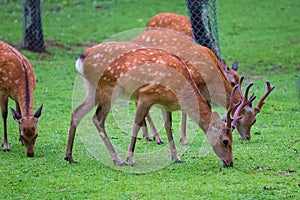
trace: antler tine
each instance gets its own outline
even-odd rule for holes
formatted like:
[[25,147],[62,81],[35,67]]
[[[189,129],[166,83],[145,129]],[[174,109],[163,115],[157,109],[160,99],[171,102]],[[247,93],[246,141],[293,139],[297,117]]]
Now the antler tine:
[[254,111],[255,115],[260,112],[261,109],[265,102],[264,101],[270,93],[274,90],[275,86],[271,86],[269,81],[266,81],[267,89],[266,93],[265,93],[261,99],[258,104],[255,108]]
[[227,124],[227,127],[231,128],[232,121],[231,114],[234,109],[239,106],[242,102],[241,100],[236,104],[234,104],[234,95],[237,90],[239,90],[240,85],[239,87],[239,85],[235,85],[233,89],[230,97],[230,101],[229,106],[227,110],[226,120]]
[[242,94],[242,90],[241,89],[244,78],[244,76],[241,76],[239,82],[238,81],[239,89],[240,90],[238,90],[241,96],[244,96]]
[[[242,100],[239,101],[241,102],[235,111],[233,115],[233,120],[232,118],[231,126],[234,128],[237,121],[241,119],[242,117],[243,116],[239,116],[240,111],[246,106],[250,104],[252,104],[252,103],[256,97],[253,93],[249,100],[248,97],[248,96],[250,88],[253,86],[253,83],[250,83],[246,88],[245,95],[243,96],[242,94]],[[239,84],[241,84],[244,78],[241,78]],[[240,91],[241,93],[241,90],[239,87]],[[240,85],[239,86],[240,88]]]
[[247,105],[252,104],[252,103],[256,97],[253,93],[250,98],[249,100],[248,97],[248,96],[250,88],[253,86],[253,83],[250,83],[246,88],[246,89],[243,99],[243,105],[244,103],[243,107],[245,107]]

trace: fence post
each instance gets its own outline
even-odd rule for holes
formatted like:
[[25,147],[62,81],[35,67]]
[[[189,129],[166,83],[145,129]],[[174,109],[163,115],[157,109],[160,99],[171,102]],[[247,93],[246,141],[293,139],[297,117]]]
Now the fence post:
[[195,42],[199,44],[207,47],[211,49],[219,59],[221,59],[221,55],[219,43],[218,30],[217,17],[216,4],[216,0],[187,0],[187,4],[194,37]]
[[41,20],[40,0],[24,0],[24,34],[23,38],[24,42],[24,48],[31,51],[36,52],[45,52],[44,40],[43,35]]

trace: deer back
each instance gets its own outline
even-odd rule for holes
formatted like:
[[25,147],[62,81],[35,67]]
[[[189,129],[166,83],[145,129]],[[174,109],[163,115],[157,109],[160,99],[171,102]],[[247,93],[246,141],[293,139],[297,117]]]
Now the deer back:
[[28,115],[32,115],[33,111],[33,93],[35,86],[35,77],[33,69],[27,58],[11,46],[1,41],[0,42],[0,90],[4,95],[9,97],[17,101],[20,105],[21,112],[24,116]]
[[[120,94],[131,97],[134,101],[142,96],[146,96],[147,100],[151,105],[156,104],[160,104],[164,106],[166,110],[171,111],[182,109],[187,113],[197,109],[201,105],[201,111],[210,113],[210,109],[203,99],[186,66],[180,57],[176,55],[161,49],[149,48],[141,48],[126,53],[118,58],[103,72],[103,76],[99,80],[97,90],[100,92],[109,90],[106,88],[115,88],[117,84],[119,89],[115,90]],[[199,124],[199,116],[193,116],[193,118]],[[181,102],[189,102],[190,104],[184,103]],[[191,97],[190,101],[186,100]],[[105,94],[99,94],[99,96],[103,95]],[[209,116],[207,120],[210,121]],[[197,102],[194,104],[191,102]]]
[[[205,96],[206,100],[210,101],[210,98],[215,102],[225,106],[229,103],[230,94],[232,88],[225,75],[222,69],[221,63],[219,61],[216,57],[209,49],[197,44],[190,38],[184,35],[177,32],[170,30],[154,29],[152,30],[148,30],[134,38],[132,41],[138,44],[150,47],[163,48],[175,53],[179,55],[189,62],[194,66],[196,70],[192,70],[191,74],[198,87],[201,91],[201,93]],[[207,85],[208,91],[204,91],[204,85]],[[198,77],[202,77],[202,79],[198,79]]]
[[92,85],[96,87],[98,81],[106,67],[108,67],[116,58],[125,53],[132,50],[137,48],[141,46],[139,45],[134,43],[128,42],[104,42],[106,43],[101,43],[90,48],[84,51],[80,56],[77,61],[76,66],[77,71],[85,77],[85,79],[89,81]]
[[193,36],[193,34],[190,21],[188,17],[179,14],[171,13],[160,13],[154,16],[150,19],[149,20],[146,25],[147,28],[156,27],[171,29],[179,32],[188,36],[192,38]]

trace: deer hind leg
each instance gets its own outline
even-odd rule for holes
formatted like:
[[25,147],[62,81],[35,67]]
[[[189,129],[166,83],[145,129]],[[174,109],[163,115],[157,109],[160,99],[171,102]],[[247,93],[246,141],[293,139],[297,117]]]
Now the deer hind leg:
[[165,115],[165,127],[167,135],[170,148],[170,151],[172,156],[172,160],[173,160],[178,163],[180,163],[182,162],[180,158],[177,153],[174,141],[172,134],[172,116],[171,112],[166,112]]
[[152,141],[152,139],[150,138],[147,126],[145,119],[142,124],[142,129],[143,137],[148,141]]
[[153,137],[154,139],[157,143],[158,144],[160,145],[163,144],[163,141],[161,140],[155,127],[153,121],[151,117],[150,112],[149,112],[146,117],[148,121],[153,134]]
[[95,105],[95,93],[93,92],[88,92],[88,93],[84,100],[72,113],[70,124],[69,131],[68,141],[66,149],[66,155],[64,159],[70,163],[76,163],[77,161],[73,159],[72,154],[72,152],[74,141],[76,130],[77,127],[80,122],[84,116],[92,110]]
[[187,145],[188,143],[186,137],[186,122],[187,118],[186,114],[182,113],[181,125],[180,132],[180,141],[183,145]]
[[109,102],[102,105],[99,104],[97,108],[96,112],[93,118],[94,125],[95,125],[100,135],[100,136],[104,142],[111,156],[114,163],[120,166],[128,165],[119,157],[108,137],[106,132],[104,122],[105,124],[105,120],[109,112],[111,107],[110,103],[112,102],[108,101]]
[[127,160],[129,163],[129,165],[134,166],[135,164],[133,157],[134,157],[134,152],[136,141],[137,135],[141,127],[145,121],[145,118],[149,111],[152,104],[149,104],[149,102],[144,103],[140,100],[137,102],[136,111],[134,123],[133,129],[132,136],[130,144],[128,151],[128,155]]
[[8,110],[7,112],[8,102],[8,98],[6,97],[1,98],[0,96],[1,109],[2,113],[3,125],[4,134],[3,135],[3,141],[2,145],[3,151],[7,152],[10,151],[7,137],[7,118]]

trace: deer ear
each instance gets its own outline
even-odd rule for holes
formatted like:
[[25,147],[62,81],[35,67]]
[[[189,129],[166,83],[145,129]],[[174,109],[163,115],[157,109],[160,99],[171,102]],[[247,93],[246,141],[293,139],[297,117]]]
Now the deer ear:
[[237,71],[238,71],[238,62],[236,60],[232,65],[232,70]]
[[20,122],[18,121],[22,118],[21,114],[12,108],[11,109],[13,116],[14,120],[18,122]]
[[219,114],[216,112],[212,112],[212,120],[219,120],[220,118]]
[[37,110],[34,115],[35,118],[38,119],[40,117],[43,106],[43,103]]

